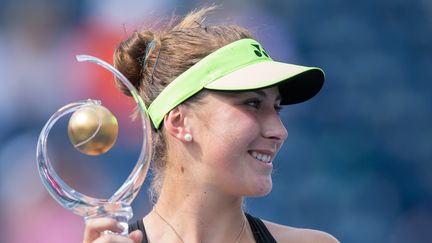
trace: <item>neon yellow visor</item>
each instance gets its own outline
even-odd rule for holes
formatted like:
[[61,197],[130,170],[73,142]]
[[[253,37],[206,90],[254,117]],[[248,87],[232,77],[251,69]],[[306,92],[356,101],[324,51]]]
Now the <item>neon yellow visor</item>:
[[241,39],[220,48],[202,59],[197,63],[181,74],[166,87],[150,105],[148,109],[148,114],[152,121],[155,128],[158,129],[163,120],[165,115],[174,108],[198,92],[203,89],[226,91],[239,91],[259,89],[275,85],[278,85],[281,97],[281,105],[295,104],[308,100],[317,94],[323,85],[324,79],[324,72],[319,68],[296,65],[273,61],[267,53],[258,42],[252,39]]

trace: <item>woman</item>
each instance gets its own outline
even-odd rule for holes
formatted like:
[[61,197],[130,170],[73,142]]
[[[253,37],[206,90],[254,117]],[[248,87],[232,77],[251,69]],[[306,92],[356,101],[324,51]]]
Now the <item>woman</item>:
[[[324,77],[321,69],[274,62],[259,43],[255,41],[246,29],[236,26],[203,26],[204,15],[215,7],[209,7],[191,13],[176,25],[155,33],[149,31],[135,32],[130,38],[119,45],[115,54],[115,66],[135,85],[147,106],[156,133],[154,161],[152,168],[153,179],[150,191],[155,204],[153,210],[141,220],[131,226],[133,231],[128,237],[101,233],[107,230],[120,233],[121,229],[113,219],[103,218],[87,221],[84,236],[84,242],[287,242],[338,242],[335,238],[323,232],[305,229],[299,229],[261,220],[245,213],[242,206],[244,196],[260,196],[268,194],[272,187],[272,161],[288,134],[278,115],[281,105],[300,103],[312,97],[321,89]],[[120,87],[127,95],[127,89]]]

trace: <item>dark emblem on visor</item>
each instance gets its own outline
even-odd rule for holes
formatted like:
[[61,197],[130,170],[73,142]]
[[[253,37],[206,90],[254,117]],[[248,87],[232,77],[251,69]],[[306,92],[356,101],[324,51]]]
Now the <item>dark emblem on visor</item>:
[[262,57],[263,55],[267,57],[269,57],[265,50],[259,45],[257,44],[251,44],[252,46],[256,48],[256,50],[254,50],[254,52],[258,57]]

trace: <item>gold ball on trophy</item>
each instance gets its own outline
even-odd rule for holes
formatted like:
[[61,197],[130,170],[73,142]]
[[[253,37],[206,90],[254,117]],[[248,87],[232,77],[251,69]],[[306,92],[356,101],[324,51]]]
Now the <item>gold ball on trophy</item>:
[[74,112],[69,120],[68,131],[69,139],[76,149],[85,154],[90,155],[98,155],[107,152],[114,144],[117,138],[118,132],[118,125],[116,117],[106,108],[100,105],[94,104],[90,105],[86,105]]

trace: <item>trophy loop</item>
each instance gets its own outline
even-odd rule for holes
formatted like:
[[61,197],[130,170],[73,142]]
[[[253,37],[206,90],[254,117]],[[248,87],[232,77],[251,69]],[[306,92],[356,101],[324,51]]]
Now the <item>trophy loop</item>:
[[85,106],[94,105],[101,105],[101,102],[97,100],[88,100],[71,103],[61,108],[51,116],[43,128],[38,139],[37,150],[37,165],[41,179],[45,187],[50,194],[60,205],[85,219],[97,217],[111,217],[117,220],[124,228],[123,235],[127,235],[128,231],[128,220],[132,218],[133,214],[130,205],[138,193],[143,183],[148,170],[151,159],[152,151],[152,141],[151,124],[146,112],[146,108],[142,100],[134,86],[117,70],[107,63],[95,57],[84,55],[78,55],[77,60],[82,62],[85,61],[93,62],[107,69],[115,75],[130,91],[139,109],[142,123],[143,137],[143,141],[140,154],[136,164],[129,176],[119,189],[108,199],[100,199],[91,197],[83,194],[75,190],[65,183],[55,171],[48,156],[47,140],[51,129],[60,118]]

